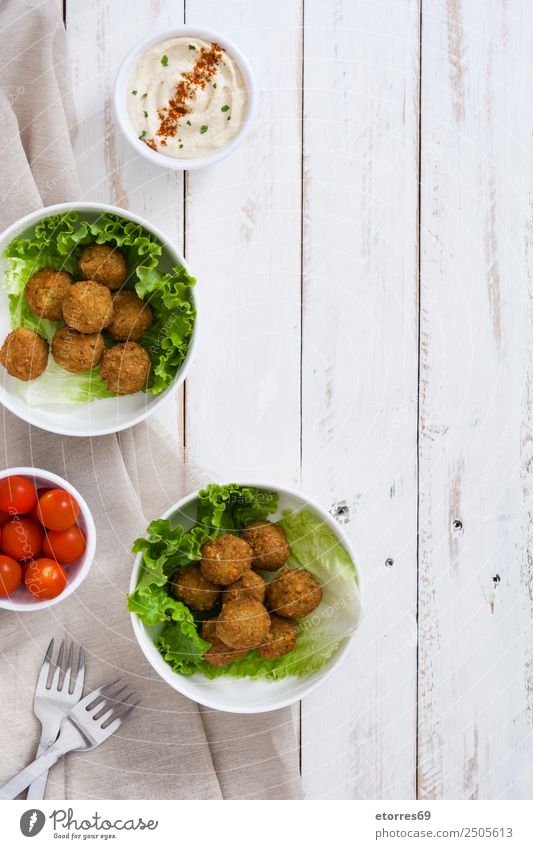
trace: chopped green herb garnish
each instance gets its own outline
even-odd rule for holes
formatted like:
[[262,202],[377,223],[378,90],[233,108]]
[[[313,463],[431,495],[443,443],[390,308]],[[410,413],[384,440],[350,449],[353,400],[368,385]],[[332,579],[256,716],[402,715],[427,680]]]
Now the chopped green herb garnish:
[[148,92],[146,92],[142,94],[141,98],[143,99],[147,97]]
[[145,110],[143,110],[144,117],[147,118],[148,116],[148,112]]
[[185,146],[182,144],[180,144],[179,147],[181,149]]
[[187,125],[192,126],[191,122],[189,121],[191,120],[187,120]]
[[214,83],[213,86],[214,89],[218,88],[217,87],[217,83]]
[[147,132],[145,128],[141,133],[139,137],[139,139],[143,139],[146,135]]
[[131,93],[133,95],[137,95],[137,90],[132,90]]
[[166,54],[162,56],[161,60],[161,64],[166,67],[168,64],[168,57]]
[[195,45],[191,44],[188,45],[190,51],[191,50],[196,50],[196,49]]
[[227,119],[229,122],[231,120],[231,116],[228,116]]
[[206,133],[208,129],[208,125],[202,125],[202,126],[200,129],[200,134],[202,134]]
[[225,112],[229,111],[229,105],[225,105],[221,107],[221,112],[225,113]]

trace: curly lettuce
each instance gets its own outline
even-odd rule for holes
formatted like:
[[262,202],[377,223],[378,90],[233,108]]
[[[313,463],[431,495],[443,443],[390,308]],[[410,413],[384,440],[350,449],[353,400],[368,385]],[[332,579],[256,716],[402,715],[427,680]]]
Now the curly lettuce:
[[[26,327],[40,333],[50,342],[60,323],[42,319],[30,310],[24,298],[24,289],[30,277],[43,267],[66,271],[77,277],[77,262],[83,246],[92,243],[115,245],[124,252],[128,265],[128,277],[124,285],[150,304],[154,317],[153,325],[140,342],[150,355],[152,370],[146,391],[155,395],[161,393],[170,385],[183,364],[189,348],[196,317],[191,291],[196,282],[181,264],[165,271],[159,268],[164,246],[141,225],[106,211],[95,221],[82,220],[77,212],[72,211],[44,218],[36,224],[32,235],[13,239],[4,252],[7,267],[3,276],[3,285],[8,297],[12,328]],[[50,366],[44,375],[31,383],[31,387],[21,386],[20,391],[31,396],[33,402],[49,400],[51,391],[63,403],[83,403],[106,397],[111,397],[97,367],[88,373],[46,376]]]
[[[175,672],[188,675],[198,672],[211,679],[221,676],[263,678],[278,680],[289,676],[304,677],[322,668],[357,624],[360,615],[358,578],[355,565],[331,528],[310,509],[284,513],[278,523],[285,531],[291,550],[287,568],[307,568],[321,583],[324,595],[318,608],[300,622],[300,632],[295,649],[284,657],[268,660],[251,651],[224,667],[213,667],[202,659],[209,646],[197,632],[201,624],[186,606],[169,595],[168,580],[175,570],[201,558],[200,548],[207,541],[225,532],[239,533],[250,521],[273,518],[278,510],[278,495],[274,492],[232,484],[225,486],[211,484],[198,494],[196,522],[188,531],[166,519],[152,522],[147,531],[147,537],[138,539],[132,549],[143,554],[142,569],[136,589],[128,598],[128,608],[147,625],[161,628],[154,641],[159,651]],[[273,576],[265,574],[267,580]]]

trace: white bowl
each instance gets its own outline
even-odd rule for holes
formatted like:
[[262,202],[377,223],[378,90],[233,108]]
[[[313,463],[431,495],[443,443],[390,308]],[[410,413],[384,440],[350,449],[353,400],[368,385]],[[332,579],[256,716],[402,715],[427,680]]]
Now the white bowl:
[[[230,154],[240,145],[252,122],[256,105],[256,87],[252,72],[246,59],[236,46],[226,38],[211,30],[192,26],[179,26],[150,35],[136,44],[128,53],[120,65],[114,85],[113,104],[115,118],[124,136],[136,151],[147,160],[159,166],[178,171],[202,169],[223,159]],[[127,96],[131,74],[139,58],[152,46],[167,39],[181,36],[202,38],[217,43],[229,53],[237,62],[245,80],[248,93],[248,101],[246,114],[239,132],[228,144],[209,155],[204,157],[176,159],[153,150],[140,140],[129,118],[127,107]]]
[[35,482],[36,488],[57,488],[66,490],[76,501],[80,509],[78,523],[85,536],[86,542],[86,548],[82,556],[75,561],[65,566],[68,581],[65,590],[58,596],[52,599],[39,601],[21,584],[16,591],[8,596],[0,597],[0,608],[21,612],[31,612],[53,606],[64,600],[75,591],[86,577],[91,567],[94,558],[96,546],[96,530],[92,515],[86,502],[80,494],[70,483],[59,476],[45,470],[28,467],[16,467],[0,471],[0,480],[10,476],[18,475],[30,478]]
[[[87,404],[63,405],[54,400],[49,404],[30,405],[21,394],[20,382],[0,367],[0,402],[15,415],[35,426],[54,433],[71,436],[91,437],[117,432],[136,425],[157,410],[184,380],[190,364],[197,337],[198,313],[198,295],[193,290],[191,297],[197,312],[196,322],[185,361],[170,386],[161,395],[140,392],[127,396],[97,400]],[[96,203],[74,202],[49,206],[28,215],[18,221],[0,235],[0,261],[2,269],[6,267],[6,261],[2,259],[4,250],[12,239],[32,231],[38,221],[48,216],[72,210],[89,220],[96,220],[103,212],[110,212],[141,225],[161,242],[164,249],[158,266],[167,272],[173,265],[180,264],[188,269],[186,262],[177,248],[160,230],[138,215],[110,205]],[[7,295],[0,287],[0,343],[11,329]]]
[[[189,677],[174,672],[155,647],[154,641],[162,626],[148,627],[135,614],[131,614],[134,633],[145,656],[156,672],[173,688],[198,703],[217,710],[245,714],[259,713],[274,710],[294,703],[308,695],[327,679],[341,662],[360,617],[360,609],[350,632],[324,668],[304,678],[290,677],[277,681],[245,679],[238,679],[222,676],[211,681],[199,672]],[[270,483],[247,482],[242,485],[279,492],[279,513],[269,518],[275,521],[285,509],[296,510],[309,507],[329,526],[355,563],[353,548],[348,538],[336,520],[313,500],[294,489]],[[186,496],[168,510],[162,517],[173,519],[187,529],[195,524],[197,493]],[[135,561],[130,584],[130,592],[134,591],[138,581],[142,565],[142,555],[138,554]]]

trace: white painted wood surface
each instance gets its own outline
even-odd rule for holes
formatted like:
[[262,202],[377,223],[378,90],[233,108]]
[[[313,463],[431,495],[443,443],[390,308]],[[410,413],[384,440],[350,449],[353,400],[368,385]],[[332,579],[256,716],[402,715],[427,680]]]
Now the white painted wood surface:
[[533,41],[533,5],[527,0],[496,3],[425,0],[422,35],[421,326],[420,483],[420,727],[419,782],[421,796],[443,798],[531,798],[533,785],[533,659],[531,543],[532,479],[531,301],[533,79],[530,66]]
[[[424,0],[421,28],[419,0],[127,0],[66,0],[66,24],[72,55],[78,125],[76,148],[85,198],[120,204],[149,218],[183,246],[201,287],[204,338],[186,387],[158,416],[190,468],[201,467],[211,479],[263,479],[298,484],[326,506],[345,498],[353,510],[350,528],[362,572],[366,616],[343,668],[301,706],[301,771],[308,798],[532,798],[532,558],[527,546],[531,535],[531,279],[531,163],[533,10],[527,0]],[[115,132],[109,100],[115,70],[127,49],[147,32],[184,21],[217,29],[234,39],[251,60],[260,90],[256,127],[238,152],[217,167],[182,178],[142,162]]]
[[302,769],[308,792],[314,798],[407,798],[414,795],[416,708],[416,491],[417,386],[418,20],[417,2],[388,4],[386,15],[382,4],[348,1],[336,3],[327,17],[322,0],[305,0],[304,108],[303,425],[302,487],[326,504],[344,497],[355,514],[350,528],[362,571],[365,618],[348,659],[330,681],[304,703],[302,717]]

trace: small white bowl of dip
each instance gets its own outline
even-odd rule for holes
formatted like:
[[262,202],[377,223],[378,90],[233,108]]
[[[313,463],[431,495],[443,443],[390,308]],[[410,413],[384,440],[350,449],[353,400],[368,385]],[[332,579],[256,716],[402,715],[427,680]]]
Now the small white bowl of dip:
[[214,164],[232,153],[242,141],[251,124],[255,110],[256,92],[253,76],[247,61],[235,45],[219,34],[204,28],[181,26],[151,35],[135,45],[126,56],[119,68],[115,82],[113,104],[116,121],[127,140],[140,155],[157,165],[174,170],[195,170]]

